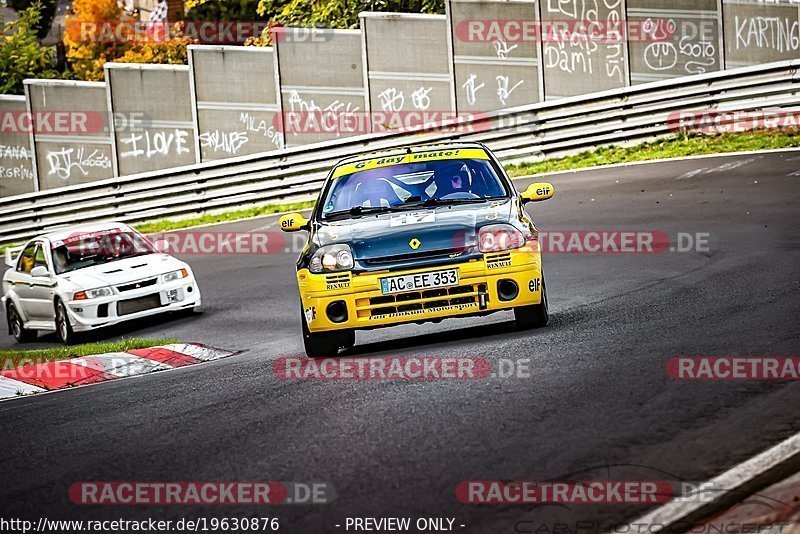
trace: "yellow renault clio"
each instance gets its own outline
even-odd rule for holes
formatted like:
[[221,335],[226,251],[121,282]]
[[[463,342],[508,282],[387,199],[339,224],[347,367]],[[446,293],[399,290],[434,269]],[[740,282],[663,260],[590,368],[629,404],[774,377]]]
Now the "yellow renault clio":
[[282,231],[308,230],[308,240],[297,262],[304,346],[309,357],[335,356],[340,348],[351,348],[355,343],[355,331],[415,322],[440,321],[445,318],[483,315],[513,308],[519,328],[541,327],[548,323],[548,306],[537,231],[522,207],[526,202],[547,200],[554,195],[551,183],[533,183],[520,195],[493,154],[481,143],[461,143],[410,147],[348,158],[338,163],[327,176],[309,220],[294,212],[279,219]]

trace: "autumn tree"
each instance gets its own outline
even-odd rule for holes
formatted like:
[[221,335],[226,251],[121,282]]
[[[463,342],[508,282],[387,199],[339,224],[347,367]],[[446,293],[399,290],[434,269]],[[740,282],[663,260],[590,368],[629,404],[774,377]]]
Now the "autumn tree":
[[54,78],[58,76],[58,72],[54,68],[55,55],[53,48],[40,46],[37,34],[37,28],[40,18],[39,6],[34,6],[20,11],[20,18],[14,21],[4,21],[0,15],[0,24],[3,28],[4,39],[0,39],[0,94],[20,94],[24,92],[23,80],[27,78]]
[[107,62],[122,57],[131,45],[120,25],[122,12],[116,0],[72,0],[72,14],[67,16],[65,25],[64,40],[67,60],[74,74],[78,79],[90,81],[102,81],[104,77],[103,65]]
[[162,23],[146,24],[123,12],[115,0],[73,0],[73,14],[67,17],[64,41],[67,48],[67,59],[76,77],[81,80],[100,81],[104,79],[104,64],[109,61],[116,62],[175,64],[188,64],[187,45],[197,42],[184,36],[182,32],[182,21],[169,26]]

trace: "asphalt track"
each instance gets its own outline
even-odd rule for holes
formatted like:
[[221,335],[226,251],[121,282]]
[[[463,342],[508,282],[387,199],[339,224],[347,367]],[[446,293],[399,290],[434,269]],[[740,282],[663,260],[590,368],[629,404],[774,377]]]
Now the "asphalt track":
[[[200,316],[169,318],[106,332],[99,338],[168,336],[246,351],[232,358],[178,370],[0,403],[0,500],[3,517],[107,519],[278,516],[283,532],[341,532],[346,517],[452,517],[459,532],[587,532],[637,517],[647,506],[471,506],[458,503],[453,490],[460,481],[477,479],[659,479],[704,480],[800,430],[800,387],[797,382],[680,382],[666,378],[666,359],[682,355],[797,355],[800,351],[800,151],[658,163],[553,176],[556,197],[528,208],[541,230],[657,230],[675,239],[678,233],[710,233],[710,251],[651,254],[547,254],[544,259],[552,315],[550,327],[530,332],[516,332],[508,314],[359,333],[353,355],[483,356],[495,362],[501,359],[531,359],[532,377],[478,381],[280,381],[272,373],[274,358],[301,354],[299,311],[293,273],[294,254],[188,257],[201,282],[206,312]],[[68,502],[67,489],[73,481],[123,481],[268,480],[328,483],[337,496],[330,504],[260,507],[79,507]],[[275,230],[275,217],[223,225],[224,231]],[[44,337],[30,347],[51,345],[53,337]],[[4,335],[1,348],[20,348]]]

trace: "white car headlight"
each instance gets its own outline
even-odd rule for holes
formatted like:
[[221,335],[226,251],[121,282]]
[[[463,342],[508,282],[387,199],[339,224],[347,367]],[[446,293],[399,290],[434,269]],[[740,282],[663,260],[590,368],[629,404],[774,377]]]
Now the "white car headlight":
[[478,237],[479,250],[483,253],[488,253],[516,249],[525,246],[526,242],[526,238],[521,231],[508,224],[492,224],[484,227],[480,229]]
[[349,270],[353,268],[354,262],[352,252],[349,246],[345,244],[335,244],[321,247],[315,252],[310,261],[309,270],[313,273],[319,273],[325,271],[332,271]]
[[95,289],[76,292],[73,297],[73,300],[84,300],[103,297],[107,297],[113,295],[113,292],[110,287],[104,287]]
[[184,278],[188,277],[188,270],[184,268],[182,269],[171,272],[162,275],[162,282],[165,283]]

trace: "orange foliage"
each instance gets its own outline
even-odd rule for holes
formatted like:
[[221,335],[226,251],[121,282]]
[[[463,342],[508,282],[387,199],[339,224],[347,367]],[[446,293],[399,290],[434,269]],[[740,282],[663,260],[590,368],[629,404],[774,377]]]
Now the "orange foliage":
[[67,16],[64,38],[67,59],[77,79],[92,81],[102,81],[104,77],[103,65],[109,61],[141,63],[157,63],[186,64],[188,60],[186,46],[197,42],[184,36],[182,32],[182,23],[177,23],[167,30],[162,24],[155,24],[151,31],[142,31],[148,25],[121,11],[116,0],[72,0],[72,14]]

